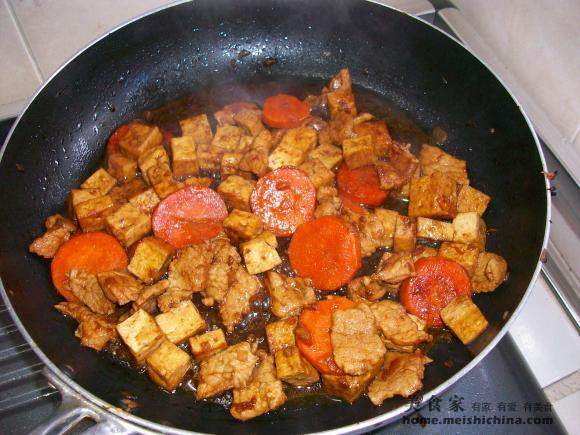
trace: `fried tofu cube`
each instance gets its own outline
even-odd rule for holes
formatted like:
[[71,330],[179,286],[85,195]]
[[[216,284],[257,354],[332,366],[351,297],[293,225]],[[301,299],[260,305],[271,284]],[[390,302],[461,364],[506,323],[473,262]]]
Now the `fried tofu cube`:
[[469,344],[479,336],[488,326],[488,322],[482,313],[468,295],[460,295],[455,298],[444,308],[440,312],[442,320],[465,345]]
[[435,173],[417,178],[412,178],[410,186],[408,215],[414,217],[426,217],[438,219],[449,219],[454,218],[457,214],[457,184],[455,180],[440,172]]
[[210,187],[213,181],[211,178],[207,177],[189,177],[188,179],[187,177],[183,183],[184,186],[207,187]]
[[173,175],[169,166],[162,163],[148,169],[147,175],[150,183],[158,196],[163,199],[176,191],[180,188],[179,184],[173,179]]
[[274,356],[275,360],[277,378],[294,386],[306,386],[318,382],[319,378],[319,373],[308,361],[304,359],[295,345],[293,345],[276,352]]
[[117,183],[116,179],[112,176],[104,169],[100,168],[81,184],[81,189],[97,189],[101,195],[106,195]]
[[221,158],[220,166],[222,175],[236,175],[239,171],[238,167],[241,160],[243,156],[242,153],[235,152],[237,153],[224,153]]
[[234,209],[222,223],[225,231],[233,240],[249,240],[255,238],[261,233],[263,228],[261,219],[257,216],[249,212],[236,209]]
[[72,189],[70,192],[70,203],[73,209],[79,204],[88,200],[97,198],[101,196],[99,190],[95,189]]
[[395,232],[393,239],[393,252],[411,252],[414,250],[416,241],[416,220],[410,217],[398,214],[396,218]]
[[113,270],[99,273],[97,275],[98,282],[106,297],[110,300],[120,305],[137,300],[142,290],[143,286],[139,281],[126,271]]
[[418,217],[417,220],[417,237],[423,239],[434,241],[453,241],[455,232],[454,225],[450,223],[431,219],[430,218]]
[[438,255],[456,262],[463,266],[470,278],[474,273],[480,250],[477,248],[462,243],[450,242],[443,242],[439,248]]
[[75,213],[81,229],[85,232],[100,231],[106,228],[105,218],[114,211],[114,205],[113,201],[109,195],[105,195],[79,203],[74,208]]
[[[342,162],[343,158],[342,150],[338,147],[328,144],[322,144],[311,151],[308,155],[308,159],[314,160],[318,159],[325,165],[327,169],[332,170],[338,166]],[[321,133],[319,131],[319,139]]]
[[346,375],[322,375],[322,378],[325,391],[329,394],[340,398],[350,403],[352,403],[360,397],[362,393],[366,391],[367,387],[374,376],[374,373],[368,373],[358,376]]
[[129,271],[143,282],[150,284],[159,279],[163,274],[173,255],[174,249],[171,245],[155,237],[146,237],[137,246],[134,254],[128,266]]
[[191,367],[191,357],[184,351],[165,339],[146,359],[148,373],[151,379],[157,384],[166,390],[171,391],[175,390]]
[[304,162],[308,153],[316,146],[317,140],[317,134],[315,129],[311,127],[299,127],[297,128],[289,129],[284,135],[282,139],[278,145],[268,158],[268,167],[272,170],[285,166],[299,166]]
[[201,361],[228,347],[223,329],[215,329],[217,330],[210,331],[203,334],[194,336],[189,339],[190,350],[196,361]]
[[243,128],[252,136],[257,136],[260,132],[264,130],[265,128],[262,122],[262,114],[260,110],[252,109],[245,109],[236,113],[233,118],[236,124]]
[[491,199],[489,196],[478,190],[468,185],[463,185],[459,191],[458,196],[457,211],[461,213],[470,212],[476,212],[480,216],[482,216],[486,210]]
[[261,273],[271,269],[280,264],[282,261],[276,249],[277,245],[274,235],[266,231],[259,236],[241,245],[242,253],[248,273],[253,274]]
[[218,127],[212,141],[210,149],[217,152],[221,153],[230,152],[234,152],[238,150],[240,141],[244,131],[240,128],[232,125],[223,125]]
[[209,145],[212,141],[213,135],[207,114],[201,114],[185,119],[179,121],[182,133],[182,136],[188,136],[192,138],[196,146],[205,145]]
[[310,159],[298,167],[307,174],[315,188],[319,189],[318,188],[322,186],[329,186],[333,183],[335,176],[334,172],[326,167],[319,159]]
[[295,331],[298,321],[298,317],[294,316],[266,324],[266,336],[270,352],[274,354],[288,347],[296,346],[295,339]]
[[504,258],[496,254],[488,252],[481,252],[478,257],[476,267],[471,281],[474,293],[494,291],[499,285],[505,281],[507,274],[507,263]]
[[160,200],[159,196],[156,194],[153,188],[150,188],[133,196],[129,198],[129,203],[146,214],[150,215],[156,206],[159,204]]
[[142,238],[151,231],[151,220],[150,216],[129,203],[122,206],[113,213],[106,217],[106,224],[109,231],[126,247],[128,247]]
[[137,123],[132,123],[128,132],[120,141],[119,145],[121,152],[131,159],[138,160],[140,156],[150,149],[160,145],[163,139],[163,135],[158,127],[152,127]]
[[374,213],[380,221],[382,225],[385,236],[383,240],[385,247],[392,247],[394,238],[397,220],[399,213],[393,210],[386,209],[382,208],[375,208]]
[[175,344],[179,344],[183,342],[193,335],[194,335],[205,329],[207,325],[205,321],[191,300],[187,300],[181,302],[178,306],[166,312],[160,314],[155,317],[155,321],[166,336],[168,340]]
[[375,154],[377,156],[387,156],[391,148],[392,140],[385,121],[374,120],[356,124],[353,131],[359,136],[370,135]]
[[422,173],[424,175],[431,175],[436,172],[440,172],[445,174],[450,178],[454,180],[461,185],[469,184],[469,180],[467,174],[466,161],[458,159],[445,152],[438,147],[424,144],[421,149],[419,157]]
[[373,164],[377,161],[372,142],[372,139],[370,135],[365,135],[363,136],[358,136],[350,139],[346,139],[342,142],[343,156],[345,162],[350,169],[355,169],[364,166]]
[[140,170],[142,174],[143,178],[148,184],[152,184],[149,178],[148,171],[152,168],[159,165],[165,167],[169,167],[169,158],[166,151],[164,147],[160,145],[152,148],[146,151],[140,156],[138,161]]
[[235,175],[231,175],[219,184],[217,191],[222,197],[227,205],[231,208],[250,212],[250,197],[255,183],[240,176]]
[[458,213],[456,217],[453,220],[454,236],[453,241],[460,243],[471,244],[478,247],[481,251],[485,245],[485,239],[484,242],[483,247],[481,247],[481,226],[482,220],[476,212],[469,212],[465,213]]
[[156,349],[166,338],[151,315],[143,310],[139,309],[133,315],[116,325],[117,332],[136,360],[138,364],[142,364],[152,351]]
[[199,168],[197,160],[196,149],[195,144],[192,138],[188,136],[184,136],[182,137],[176,137],[172,138],[170,143],[172,155],[172,161],[173,173],[177,176],[190,176],[195,175],[199,172]]
[[115,153],[108,156],[107,164],[108,166],[108,170],[112,176],[116,178],[119,182],[124,182],[128,181],[132,179],[136,176],[137,168],[137,162],[131,159],[130,159],[119,153]]

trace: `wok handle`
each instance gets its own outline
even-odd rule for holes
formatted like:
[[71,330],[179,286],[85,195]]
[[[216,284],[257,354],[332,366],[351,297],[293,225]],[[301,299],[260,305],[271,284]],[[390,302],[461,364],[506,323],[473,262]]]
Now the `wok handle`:
[[140,432],[121,420],[108,415],[97,407],[89,402],[66,385],[64,381],[53,372],[45,367],[44,374],[51,385],[61,393],[62,401],[57,410],[50,418],[31,432],[31,435],[61,435],[70,431],[74,428],[83,420],[87,419],[96,423],[82,432],[83,434],[102,435],[114,433],[117,434],[134,434]]

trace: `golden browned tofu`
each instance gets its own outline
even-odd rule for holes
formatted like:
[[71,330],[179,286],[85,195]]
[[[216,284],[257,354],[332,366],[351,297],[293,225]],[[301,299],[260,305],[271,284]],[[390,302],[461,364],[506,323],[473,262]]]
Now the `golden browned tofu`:
[[201,114],[185,119],[179,121],[182,133],[182,136],[188,136],[192,138],[196,146],[203,145],[209,145],[213,139],[213,135],[208,118],[206,114]]
[[201,170],[210,171],[218,169],[220,166],[220,162],[223,152],[219,152],[216,150],[211,149],[211,145],[196,145],[196,152],[198,161],[199,169]]
[[119,153],[115,153],[108,156],[107,164],[109,173],[119,181],[124,182],[128,181],[132,179],[136,176],[137,168],[137,162],[131,159],[130,159]]
[[364,166],[374,164],[376,160],[371,135],[366,135],[364,136],[358,136],[350,139],[346,139],[342,142],[343,156],[345,162],[350,169],[355,169]]
[[301,355],[298,348],[295,346],[289,346],[275,353],[276,372],[277,378],[294,386],[306,386],[318,382],[319,378],[319,374],[315,368],[305,359]]
[[167,340],[164,340],[157,348],[150,353],[146,360],[148,373],[151,379],[167,391],[172,391],[176,389],[191,366],[191,358],[186,352]]
[[183,342],[193,335],[194,335],[205,329],[207,325],[205,321],[191,300],[187,300],[181,302],[177,307],[156,316],[155,320],[160,328],[166,336],[168,340],[175,344],[179,344]]
[[146,190],[147,190],[147,185],[144,180],[140,177],[136,177],[120,185],[116,186],[109,192],[109,196],[111,197],[116,208],[117,208],[128,202],[131,197],[136,195]]
[[190,337],[189,342],[190,349],[196,361],[201,361],[228,347],[223,330],[218,328],[200,335]]
[[128,247],[150,233],[151,229],[151,219],[149,215],[130,204],[126,204],[105,218],[108,230],[126,247]]
[[375,273],[372,275],[372,279],[384,282],[390,284],[399,284],[404,280],[415,275],[414,263],[411,254],[407,252],[391,253],[386,251],[383,255]]
[[489,292],[495,290],[499,285],[505,281],[507,274],[507,263],[504,258],[496,254],[488,252],[481,252],[478,257],[475,271],[471,280],[474,292]]
[[353,403],[355,401],[364,393],[375,374],[370,372],[359,376],[345,375],[322,375],[322,378],[325,391],[329,394],[340,398],[349,403]]
[[169,167],[169,158],[167,153],[165,149],[162,145],[160,145],[150,149],[146,151],[139,157],[138,164],[144,180],[149,184],[151,184],[149,179],[148,172],[152,167],[159,166]]
[[81,189],[97,189],[101,195],[105,195],[117,184],[117,180],[112,176],[104,169],[100,168],[81,184]]
[[[308,160],[312,159],[313,160],[317,159],[322,162],[327,169],[332,170],[338,166],[342,162],[343,158],[342,150],[338,147],[329,144],[321,145],[312,150],[308,155]],[[319,143],[320,141],[320,132],[319,133]]]
[[276,249],[278,245],[275,236],[268,232],[264,232],[255,238],[242,244],[241,247],[242,254],[248,273],[253,274],[253,275],[267,271],[282,263],[282,261]]
[[475,212],[467,212],[465,213],[458,213],[453,222],[454,234],[453,241],[455,242],[469,244],[481,250],[485,249],[485,229],[483,229],[481,225],[485,225],[479,215]]
[[234,175],[239,173],[239,164],[242,159],[243,155],[241,152],[236,152],[234,153],[224,153],[221,158],[220,166],[222,175]]
[[237,125],[243,128],[246,132],[252,136],[257,136],[260,132],[264,130],[265,128],[262,122],[262,113],[260,110],[252,109],[245,109],[236,113],[233,117],[234,120]]
[[206,187],[210,187],[212,183],[212,179],[208,177],[189,177],[184,180],[183,185],[185,186]]
[[342,69],[329,83],[328,87],[327,98],[329,111],[332,118],[334,118],[341,114],[356,116],[357,112],[354,96],[352,90],[352,85],[350,75],[348,69]]
[[426,217],[440,219],[450,219],[455,217],[457,213],[457,184],[455,180],[440,172],[435,172],[433,174],[411,179],[409,198],[409,204],[408,215],[414,217]]
[[140,159],[140,156],[150,149],[160,145],[163,139],[163,135],[158,127],[152,127],[137,123],[131,123],[130,126],[129,132],[120,140],[119,145],[121,152],[129,158],[136,160]]
[[255,182],[246,179],[236,175],[232,175],[222,181],[218,187],[217,192],[221,195],[228,207],[250,212],[250,197],[254,187]]
[[393,242],[393,252],[411,252],[414,250],[416,241],[416,220],[410,217],[401,215],[397,215],[395,231]]
[[392,140],[385,121],[374,120],[356,124],[353,131],[359,136],[370,135],[375,155],[384,157],[389,155],[392,143]]
[[464,268],[470,277],[474,274],[475,269],[480,250],[477,248],[462,243],[450,242],[443,242],[440,246],[438,253],[438,255],[461,264]]
[[287,130],[281,141],[268,158],[268,167],[272,170],[285,166],[299,166],[304,162],[308,153],[316,146],[317,140],[317,135],[316,130],[312,127],[300,127]]
[[70,204],[74,210],[76,206],[81,203],[89,200],[98,198],[98,197],[102,196],[99,191],[100,190],[94,189],[72,189],[70,192]]
[[105,220],[106,217],[114,211],[114,204],[109,194],[79,203],[74,208],[77,219],[81,228],[85,232],[100,231],[104,229],[106,225]]
[[219,153],[234,152],[239,149],[240,140],[243,134],[243,130],[241,128],[231,125],[223,125],[218,127],[212,141],[210,149]]
[[480,216],[482,216],[486,210],[491,199],[489,196],[478,190],[466,184],[461,186],[458,195],[457,211],[461,213],[470,212],[476,212]]
[[468,295],[460,295],[455,298],[444,308],[440,312],[442,320],[465,345],[469,344],[479,336],[487,327],[488,323],[484,316]]
[[379,406],[387,399],[398,395],[404,397],[408,397],[420,390],[423,386],[422,382],[424,375],[425,365],[433,361],[418,350],[413,353],[388,352],[385,356],[384,364],[381,370],[370,385],[368,391],[368,396],[372,403]]
[[467,174],[466,161],[458,159],[445,152],[438,147],[424,144],[421,149],[419,158],[423,175],[431,175],[436,172],[440,172],[445,174],[450,178],[462,185],[469,184],[469,180]]
[[320,188],[318,187],[332,185],[334,181],[335,176],[334,172],[326,167],[319,159],[309,159],[298,167],[307,174],[315,188]]
[[269,271],[266,276],[265,283],[271,298],[271,310],[274,315],[281,318],[285,317],[298,315],[304,307],[308,306],[316,301],[316,296],[310,280],[302,278],[284,276],[273,271]]
[[433,241],[453,241],[455,232],[454,225],[450,223],[423,217],[418,217],[416,221],[417,223],[417,238]]
[[246,386],[233,389],[233,399],[230,411],[233,417],[241,421],[245,421],[263,414],[280,406],[286,401],[286,396],[284,392],[282,383],[277,379],[273,362],[272,357],[263,352],[259,352],[259,357],[260,361],[253,373]]
[[384,235],[382,246],[387,247],[391,247],[393,246],[396,227],[399,215],[396,211],[382,208],[375,208],[374,213],[380,221],[383,227]]
[[223,226],[225,231],[232,240],[239,241],[249,240],[258,236],[262,231],[262,223],[259,217],[251,213],[242,210],[234,209],[223,222]]
[[295,346],[295,330],[299,319],[295,316],[268,323],[266,326],[266,336],[270,352],[274,354],[288,347]]
[[178,288],[170,288],[162,294],[157,298],[157,307],[162,313],[166,313],[171,311],[175,309],[180,306],[182,302],[191,300],[192,293],[190,291]]
[[233,388],[237,388],[244,387],[250,379],[258,360],[255,352],[247,341],[243,341],[213,355],[201,362],[196,397],[199,400],[217,395]]
[[97,278],[100,286],[106,297],[110,300],[120,305],[123,305],[137,299],[143,287],[141,283],[126,271],[116,270],[98,273]]
[[116,328],[119,335],[125,344],[129,349],[136,360],[138,364],[142,364],[152,351],[156,349],[166,338],[152,316],[143,310],[140,309],[124,321],[118,324]]
[[159,204],[160,200],[159,196],[155,192],[154,188],[151,188],[136,194],[129,198],[129,203],[144,213],[150,215],[153,211],[155,207]]
[[180,188],[179,184],[173,179],[173,175],[169,166],[163,163],[149,168],[147,173],[149,181],[158,196],[163,199],[176,191]]
[[172,138],[170,143],[172,155],[172,165],[174,176],[189,176],[196,175],[199,171],[196,152],[196,147],[193,139],[189,136],[185,136],[181,137],[176,137]]
[[128,266],[128,270],[137,277],[147,284],[150,284],[159,279],[165,272],[167,266],[173,256],[174,248],[167,243],[155,237],[147,237],[140,242],[137,246],[134,254]]

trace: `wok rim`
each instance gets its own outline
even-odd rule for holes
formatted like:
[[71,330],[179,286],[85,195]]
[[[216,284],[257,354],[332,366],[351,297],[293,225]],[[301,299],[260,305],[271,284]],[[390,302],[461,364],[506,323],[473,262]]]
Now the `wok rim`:
[[[111,414],[122,422],[126,421],[145,430],[153,430],[165,433],[180,434],[202,433],[167,426],[136,416],[108,403],[84,388],[68,376],[51,361],[37,345],[23,325],[8,296],[0,276],[0,293],[14,324],[38,357],[63,383],[105,415]],[[491,341],[470,362],[451,377],[437,387],[423,394],[420,407],[424,406],[431,397],[439,395],[447,390],[476,366],[497,344],[507,332],[522,310],[537,280],[542,267],[541,257],[539,257],[531,279],[519,303],[508,320]],[[0,162],[13,133],[30,106],[47,85],[66,67],[83,53],[113,33],[145,17],[185,3],[194,3],[194,0],[177,0],[170,3],[143,13],[118,25],[90,42],[70,57],[58,68],[51,75],[35,92],[17,117],[8,134],[0,151]],[[543,171],[547,171],[546,160],[536,132],[530,119],[515,95],[501,77],[481,58],[462,42],[427,21],[378,0],[363,0],[401,13],[444,35],[465,50],[485,67],[508,93],[518,108],[526,123],[534,140],[541,162]],[[414,408],[406,404],[375,417],[338,428],[318,432],[322,434],[331,435],[349,433],[360,433],[364,431],[381,427],[411,412]],[[546,189],[546,219],[542,244],[540,254],[546,250],[549,238],[551,218],[551,200],[549,180],[544,176],[544,182]],[[244,423],[232,421],[234,425]]]

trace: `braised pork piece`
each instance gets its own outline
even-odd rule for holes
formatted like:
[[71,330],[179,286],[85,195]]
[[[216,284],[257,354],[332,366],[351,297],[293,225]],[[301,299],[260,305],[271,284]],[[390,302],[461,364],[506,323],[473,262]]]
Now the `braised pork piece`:
[[146,369],[151,380],[170,393],[185,383],[196,385],[191,400],[210,400],[231,391],[231,415],[242,422],[268,412],[291,400],[293,389],[319,385],[326,393],[351,403],[365,395],[376,406],[395,396],[409,397],[422,388],[426,365],[431,362],[425,344],[436,345],[436,328],[446,328],[468,346],[487,328],[487,320],[471,298],[474,293],[495,291],[507,277],[507,263],[500,255],[485,251],[487,229],[483,216],[492,199],[469,182],[468,163],[445,152],[441,147],[426,142],[415,156],[408,144],[394,140],[385,121],[358,109],[348,69],[343,69],[317,94],[301,99],[285,94],[272,95],[262,101],[236,101],[213,113],[199,107],[177,121],[171,134],[160,120],[167,114],[161,110],[119,127],[107,142],[105,164],[69,194],[68,218],[57,214],[46,219],[46,232],[31,243],[29,251],[51,260],[51,274],[55,288],[65,300],[54,308],[79,323],[75,333],[83,346],[121,355],[137,369]]

